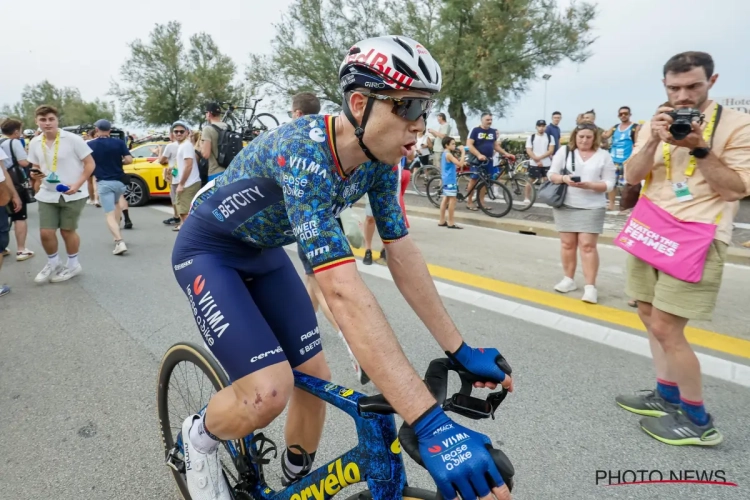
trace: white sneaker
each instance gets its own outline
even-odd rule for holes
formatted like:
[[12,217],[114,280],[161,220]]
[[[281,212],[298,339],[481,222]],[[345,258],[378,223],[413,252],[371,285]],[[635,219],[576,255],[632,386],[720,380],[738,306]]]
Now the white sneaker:
[[182,424],[182,438],[187,484],[191,500],[232,500],[229,487],[224,478],[218,454],[218,446],[213,452],[206,454],[201,453],[194,448],[190,440],[190,430],[194,421],[200,418],[197,414],[187,418]]
[[582,299],[582,301],[593,304],[597,304],[598,300],[598,293],[596,287],[593,285],[585,285],[584,289],[584,293]]
[[524,205],[528,205],[532,202],[528,199],[524,199],[523,204]]
[[16,255],[16,260],[19,261],[23,261],[27,260],[31,258],[35,255],[33,251],[27,249],[23,249],[23,250],[18,251]]
[[78,275],[82,272],[82,267],[79,263],[76,267],[72,268],[65,267],[58,273],[53,276],[49,281],[53,283],[63,282],[68,280]]
[[45,266],[37,275],[34,279],[35,283],[42,283],[49,282],[51,276],[56,276],[63,271],[63,266],[58,264],[55,268],[48,262]]
[[568,293],[577,290],[577,286],[574,280],[568,277],[564,277],[554,288],[557,292],[564,293]]
[[126,252],[127,251],[127,247],[124,241],[120,240],[117,244],[116,242],[113,252],[114,255],[120,255]]

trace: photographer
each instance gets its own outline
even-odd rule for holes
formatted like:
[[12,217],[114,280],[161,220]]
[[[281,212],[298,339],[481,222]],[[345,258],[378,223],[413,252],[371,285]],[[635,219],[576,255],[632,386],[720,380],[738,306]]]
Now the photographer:
[[[707,96],[718,77],[714,72],[714,63],[709,53],[687,52],[672,57],[663,67],[664,83],[670,105],[661,107],[649,123],[644,124],[625,172],[627,182],[634,185],[645,179],[642,195],[633,212],[633,217],[646,226],[658,224],[672,235],[669,243],[675,250],[676,260],[665,263],[663,256],[641,253],[642,259],[629,254],[627,265],[627,294],[638,301],[638,313],[648,333],[657,376],[656,390],[616,398],[617,403],[626,410],[649,417],[641,419],[642,430],[663,443],[675,445],[717,445],[724,439],[714,425],[714,418],[704,409],[700,364],[684,333],[688,320],[710,320],[715,307],[738,201],[750,193],[750,117],[734,110],[720,107]],[[715,231],[703,236],[704,242],[696,238],[695,226],[685,222],[699,222]],[[688,281],[683,275],[686,271],[697,275]],[[662,270],[658,271],[654,266],[657,261]]]

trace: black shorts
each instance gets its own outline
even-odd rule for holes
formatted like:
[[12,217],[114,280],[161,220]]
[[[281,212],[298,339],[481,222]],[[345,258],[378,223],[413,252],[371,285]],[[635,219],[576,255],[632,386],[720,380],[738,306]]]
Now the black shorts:
[[18,212],[14,212],[14,210],[12,202],[7,204],[7,209],[10,215],[11,222],[19,221],[23,221],[27,220],[27,204],[22,200],[22,209]]
[[550,167],[529,166],[528,171],[528,176],[533,179],[541,179],[547,177]]

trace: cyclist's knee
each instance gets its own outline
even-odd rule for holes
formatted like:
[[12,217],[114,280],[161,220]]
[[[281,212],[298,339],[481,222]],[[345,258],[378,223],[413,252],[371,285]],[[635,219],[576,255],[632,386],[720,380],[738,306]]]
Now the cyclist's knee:
[[288,402],[294,387],[293,375],[288,363],[284,362],[270,366],[236,381],[232,384],[244,426],[248,433],[266,426],[282,413]]
[[297,371],[313,376],[322,380],[331,380],[331,372],[324,355],[322,351],[295,368]]

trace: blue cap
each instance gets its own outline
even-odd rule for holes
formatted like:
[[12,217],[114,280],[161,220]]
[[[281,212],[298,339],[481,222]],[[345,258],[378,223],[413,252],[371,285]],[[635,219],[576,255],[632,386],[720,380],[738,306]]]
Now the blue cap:
[[174,129],[174,128],[178,126],[182,126],[184,128],[189,132],[190,131],[190,127],[185,121],[179,120],[174,122],[171,126],[170,131]]
[[111,123],[107,120],[105,119],[101,119],[97,121],[96,121],[94,125],[98,130],[105,131],[110,131],[112,127]]

